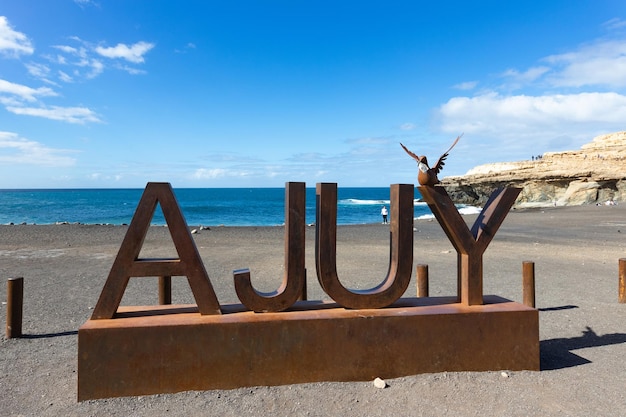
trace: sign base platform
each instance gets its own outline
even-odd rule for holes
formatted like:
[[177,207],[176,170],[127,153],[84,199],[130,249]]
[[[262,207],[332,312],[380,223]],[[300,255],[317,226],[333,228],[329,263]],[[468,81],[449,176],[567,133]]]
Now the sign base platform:
[[486,295],[483,305],[464,306],[451,297],[402,298],[388,308],[349,310],[330,302],[299,301],[287,311],[275,313],[254,313],[237,304],[222,306],[222,315],[200,315],[196,305],[180,305],[120,307],[112,319],[89,320],[80,327],[78,334],[78,400],[170,393],[191,390],[229,389],[250,386],[265,386],[324,381],[361,381],[447,371],[540,370],[538,310],[497,296]]

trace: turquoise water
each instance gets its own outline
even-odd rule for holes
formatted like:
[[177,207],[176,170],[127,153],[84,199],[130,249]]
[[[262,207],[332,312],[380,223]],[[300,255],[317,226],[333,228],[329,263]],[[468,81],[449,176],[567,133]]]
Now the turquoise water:
[[[129,224],[144,189],[69,189],[31,190],[0,190],[0,224],[51,224],[62,222],[90,224]],[[183,188],[173,190],[186,220],[189,225],[262,226],[280,225],[284,223],[284,188]],[[389,206],[389,188],[344,188],[338,187],[337,223],[340,225],[374,223],[382,221],[380,211],[383,205]],[[306,207],[306,223],[315,223],[315,188],[307,188]],[[415,217],[432,216],[428,206],[419,200],[419,192],[415,190]],[[158,207],[151,223],[159,225],[166,224]]]

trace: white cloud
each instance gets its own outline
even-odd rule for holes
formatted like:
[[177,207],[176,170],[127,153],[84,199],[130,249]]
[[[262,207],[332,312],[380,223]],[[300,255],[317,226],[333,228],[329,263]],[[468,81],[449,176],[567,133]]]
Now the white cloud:
[[78,48],[66,45],[54,45],[51,47],[59,50],[65,53],[76,56],[83,57],[83,58],[87,56],[86,49],[84,48]]
[[182,49],[175,49],[174,51],[177,53],[186,53],[190,50],[196,49],[196,45],[194,43],[190,42]]
[[626,21],[623,20],[618,18],[613,18],[604,23],[603,25],[606,29],[611,30],[615,30],[620,29],[626,27]]
[[94,78],[101,74],[104,70],[104,64],[100,61],[95,59],[91,59],[87,65],[91,68],[91,71],[85,76],[88,78]]
[[57,93],[48,87],[33,88],[19,84],[14,83],[1,79],[0,80],[0,97],[7,95],[15,96],[23,101],[32,102],[37,101],[37,97],[42,97],[57,96]]
[[596,93],[558,94],[538,96],[517,95],[513,96],[501,96],[495,92],[474,97],[454,97],[439,108],[442,128],[445,132],[463,132],[490,136],[494,137],[515,136],[562,134],[579,131],[582,125],[592,127],[603,126],[607,129],[623,127],[624,120],[626,120],[626,96],[616,93]]
[[96,113],[89,109],[84,107],[66,107],[52,106],[48,108],[42,107],[37,108],[31,107],[26,107],[6,106],[7,110],[15,114],[22,115],[27,115],[78,124],[83,124],[89,122],[101,122]]
[[478,85],[478,81],[466,81],[468,82],[464,82],[454,85],[453,88],[461,90],[473,90]]
[[92,0],[74,0],[75,3],[81,7],[91,5],[95,6],[99,6],[100,5],[96,2]]
[[525,84],[531,83],[537,80],[544,75],[550,71],[550,68],[545,66],[538,66],[536,67],[532,67],[527,70],[523,72],[514,69],[510,69],[504,72],[503,76],[511,79],[515,82]]
[[13,30],[9,24],[8,19],[4,16],[0,16],[0,53],[9,56],[17,57],[21,55],[30,55],[34,53],[34,48],[31,42],[25,34]]
[[70,83],[74,81],[72,77],[68,74],[63,71],[58,71],[58,76],[61,81],[68,83]]
[[211,169],[200,168],[195,171],[192,176],[195,179],[213,179],[223,177],[227,175],[227,170],[219,168]]
[[[617,88],[626,87],[626,38],[614,38],[612,39],[600,39],[580,46],[569,52],[547,56],[540,59],[541,64],[522,70],[511,68],[503,72],[501,76],[507,80],[506,89],[519,88],[531,86],[540,86],[552,88],[560,88],[564,87],[571,88],[600,87]],[[619,24],[625,23],[619,20]],[[464,85],[460,83],[457,87]]]
[[145,74],[146,72],[147,71],[143,70],[127,66],[128,65],[121,65],[117,68],[123,70],[132,75]]
[[33,76],[37,78],[47,78],[50,73],[50,69],[47,65],[36,63],[30,63],[25,65],[29,73]]
[[57,96],[58,94],[51,89],[47,87],[34,88],[0,79],[0,101],[9,112],[20,115],[26,115],[33,116],[79,124],[83,124],[89,122],[99,122],[101,121],[96,113],[89,109],[84,107],[66,107],[56,106],[46,107],[42,105],[38,107],[26,106],[26,103],[38,103],[40,97],[44,97]]
[[403,130],[407,131],[415,129],[415,124],[408,122],[403,124],[400,127],[401,130]]
[[95,52],[102,56],[113,59],[121,58],[133,63],[144,63],[144,55],[154,47],[154,44],[142,41],[140,41],[130,46],[120,43],[114,47],[96,47]]
[[[604,38],[575,47],[569,52],[538,58],[538,63],[523,70],[512,68],[499,75],[507,82],[490,91],[484,90],[473,96],[459,96],[451,98],[436,109],[435,115],[439,128],[443,132],[457,135],[462,132],[466,134],[460,146],[468,159],[457,164],[476,164],[527,158],[528,154],[575,149],[599,134],[625,130],[626,115],[626,40],[616,35],[612,39]],[[620,19],[606,24],[613,30],[625,25]],[[524,93],[510,94],[513,89],[524,88]]]
[[[75,47],[67,45],[53,45],[52,47],[60,51],[65,54],[69,55],[69,57],[59,54],[54,57],[47,57],[50,61],[60,65],[77,67],[88,69],[83,73],[76,72],[76,75],[84,77],[91,80],[101,74],[104,70],[104,64],[98,59],[91,57],[89,51],[90,45],[79,38],[74,37],[71,39],[82,44],[80,47]],[[69,78],[60,76],[60,78],[63,82]],[[59,71],[59,75],[61,75],[61,71]],[[68,75],[64,71],[63,74]]]
[[626,39],[617,40],[604,40],[585,45],[573,52],[549,56],[543,60],[554,66],[555,73],[548,78],[552,85],[559,87],[605,86],[612,87],[626,87]]
[[11,106],[21,106],[23,105],[23,101],[13,96],[4,96],[0,95],[0,103],[6,107]]
[[117,182],[123,179],[125,177],[121,174],[104,174],[97,172],[94,173],[88,174],[87,173],[86,178],[91,181],[110,181]]
[[239,169],[236,167],[226,168],[213,168],[209,169],[205,168],[198,168],[190,175],[191,179],[196,180],[202,180],[223,178],[228,177],[230,178],[254,176],[259,176],[260,172],[257,167],[252,169],[252,170],[248,168],[244,169]]
[[92,79],[97,77],[110,67],[122,70],[132,75],[142,74],[146,73],[146,71],[116,62],[109,66],[106,61],[101,57],[113,59],[123,59],[134,64],[139,64],[144,62],[144,55],[155,46],[153,44],[141,41],[129,46],[121,43],[114,47],[100,47],[76,37],[69,38],[78,44],[78,46],[66,45],[53,45],[52,48],[58,50],[60,54],[45,57],[52,63],[65,66],[74,67],[72,76],[68,77],[68,71],[59,71],[59,80],[66,82],[73,82],[79,79]]
[[50,148],[38,142],[19,137],[16,133],[0,131],[0,161],[4,164],[24,164],[57,167],[63,167],[75,165],[76,159],[68,155],[76,152],[74,151]]

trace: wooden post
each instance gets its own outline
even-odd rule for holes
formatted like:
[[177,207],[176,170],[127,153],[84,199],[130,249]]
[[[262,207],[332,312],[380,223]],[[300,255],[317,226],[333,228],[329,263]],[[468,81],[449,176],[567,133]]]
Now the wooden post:
[[523,278],[523,304],[530,307],[535,308],[535,267],[534,262],[530,261],[524,261],[522,266]]
[[619,303],[626,303],[626,258],[619,259]]
[[159,305],[170,305],[172,300],[171,295],[172,284],[171,283],[171,276],[159,276],[158,278],[159,292],[158,290],[159,296]]
[[7,310],[6,333],[7,339],[14,338],[22,337],[23,298],[23,277],[17,278],[8,278],[7,289]]
[[429,297],[429,282],[428,269],[428,265],[424,264],[418,264],[416,268],[417,284],[417,297]]

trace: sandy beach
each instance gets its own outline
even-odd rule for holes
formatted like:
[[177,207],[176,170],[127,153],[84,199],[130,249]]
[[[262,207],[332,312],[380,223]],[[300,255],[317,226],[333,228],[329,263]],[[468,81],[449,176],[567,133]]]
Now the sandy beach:
[[[448,415],[479,416],[620,416],[626,414],[626,304],[618,304],[618,260],[626,257],[626,205],[613,206],[587,206],[513,211],[509,214],[484,255],[484,292],[522,302],[522,261],[535,261],[536,279],[536,305],[540,312],[541,372],[477,372],[425,374],[386,380],[388,388],[378,390],[370,381],[345,383],[331,382],[180,393],[77,402],[77,329],[89,318],[126,231],[126,226],[66,225],[38,225],[0,226],[0,277],[1,321],[6,322],[6,278],[24,277],[24,301],[23,338],[7,340],[3,330],[0,351],[0,415],[10,416],[107,416],[202,415],[229,416],[437,416]],[[220,303],[238,303],[232,276],[233,269],[250,268],[254,285],[261,290],[274,290],[280,283],[284,263],[282,227],[213,227],[193,235]],[[380,282],[387,272],[389,253],[389,225],[374,224],[338,227],[338,272],[345,286],[366,289]],[[429,264],[431,296],[456,295],[456,253],[436,220],[415,221],[415,264]],[[158,302],[156,277],[131,280],[121,305],[150,305]],[[166,227],[151,227],[142,251],[144,257],[176,256]],[[307,228],[308,299],[328,299],[314,277],[314,226]],[[173,278],[173,303],[194,303],[185,278]],[[415,276],[406,296],[416,296]]]

